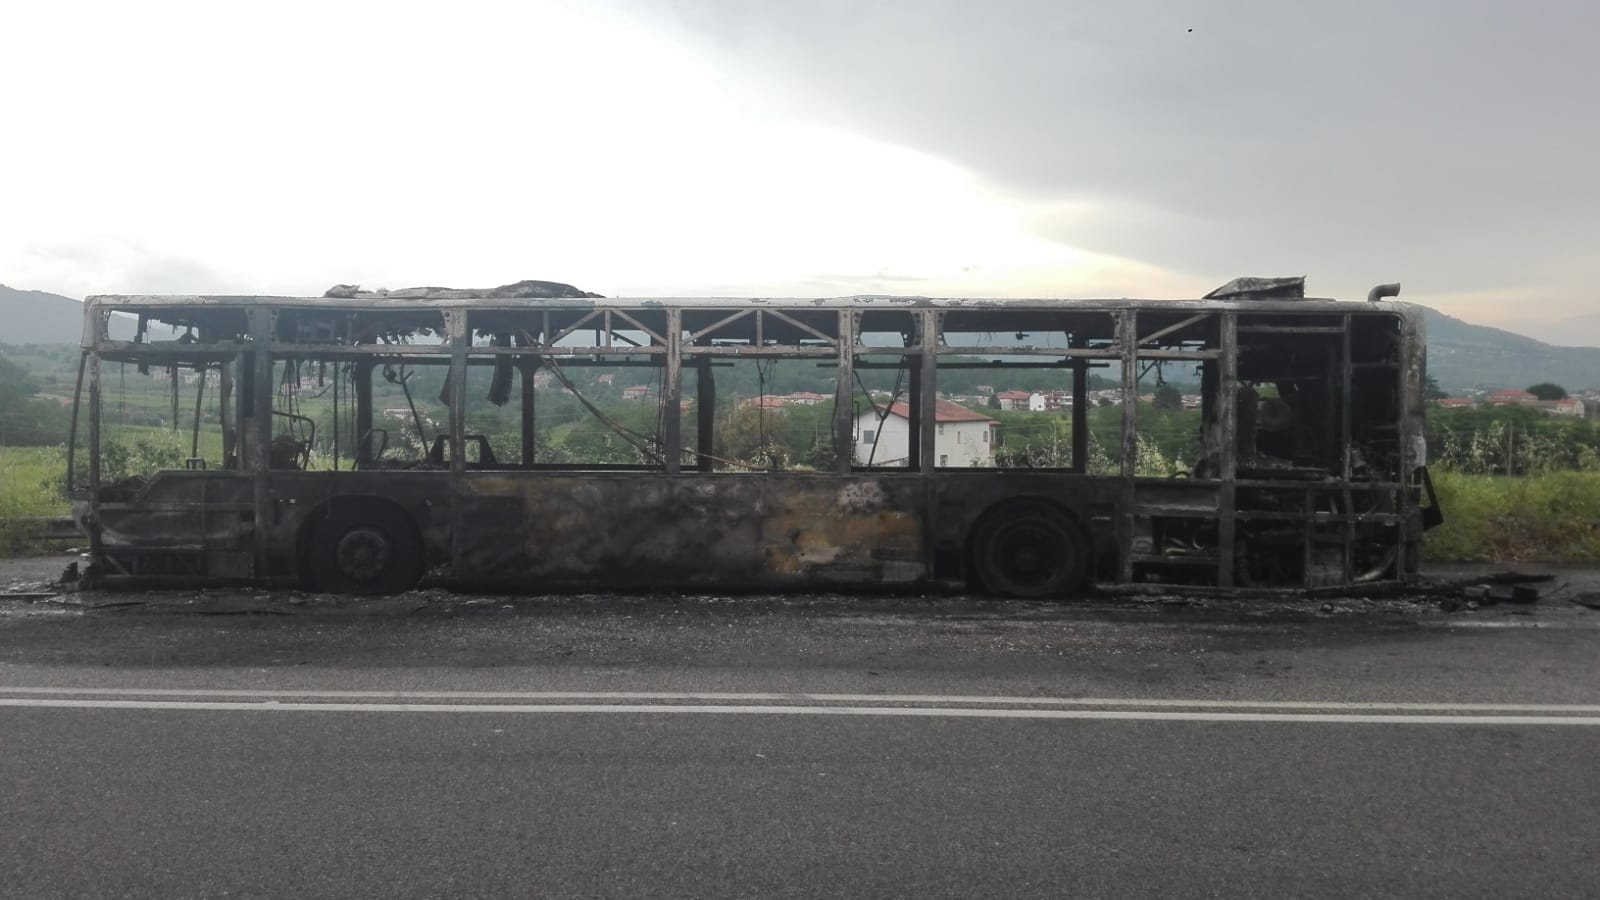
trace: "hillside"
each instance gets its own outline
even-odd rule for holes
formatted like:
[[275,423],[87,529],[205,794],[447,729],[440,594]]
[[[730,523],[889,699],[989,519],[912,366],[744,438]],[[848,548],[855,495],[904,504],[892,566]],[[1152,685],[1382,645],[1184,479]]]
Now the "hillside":
[[0,315],[4,324],[0,328],[0,342],[15,345],[28,344],[79,343],[83,319],[83,305],[76,300],[47,292],[17,290],[0,283]]
[[1425,315],[1428,346],[1428,370],[1443,388],[1449,391],[1477,388],[1525,387],[1539,382],[1553,382],[1573,390],[1600,388],[1600,348],[1555,346],[1501,329],[1471,324],[1423,306]]
[[[1456,392],[1471,388],[1525,387],[1538,382],[1553,382],[1574,390],[1600,387],[1600,348],[1555,346],[1498,328],[1475,325],[1425,307],[1418,307],[1424,310],[1429,348],[1429,371],[1445,390]],[[0,285],[0,312],[6,325],[0,328],[0,344],[50,343],[77,344],[81,332],[82,304],[68,297],[39,291],[22,291]]]

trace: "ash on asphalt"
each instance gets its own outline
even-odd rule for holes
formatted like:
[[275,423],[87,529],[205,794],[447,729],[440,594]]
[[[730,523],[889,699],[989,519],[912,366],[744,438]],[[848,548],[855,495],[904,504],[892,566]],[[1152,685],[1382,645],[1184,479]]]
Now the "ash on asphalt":
[[1569,619],[1589,611],[1567,601],[1600,594],[1600,570],[1556,567],[1538,583],[1539,602],[1531,605],[1503,603],[1493,597],[1464,601],[1472,585],[1527,575],[1492,566],[1456,566],[1434,569],[1420,587],[1399,595],[1295,597],[1101,592],[1068,600],[1033,601],[950,594],[571,593],[551,594],[500,594],[429,588],[383,597],[357,597],[276,589],[232,588],[132,591],[79,591],[60,577],[77,556],[64,555],[0,560],[0,615],[57,612],[125,617],[160,615],[209,616],[408,618],[531,617],[602,615],[749,617],[760,616],[920,618],[931,621],[1058,621],[1062,620],[1240,622],[1338,622],[1396,627],[1419,626],[1468,618],[1517,624]]

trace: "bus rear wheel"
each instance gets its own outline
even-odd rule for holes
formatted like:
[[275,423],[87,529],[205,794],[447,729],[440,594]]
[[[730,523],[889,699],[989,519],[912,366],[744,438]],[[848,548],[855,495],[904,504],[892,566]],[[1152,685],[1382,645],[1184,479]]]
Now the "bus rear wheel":
[[1071,595],[1082,586],[1087,571],[1088,555],[1087,541],[1078,525],[1067,515],[1044,503],[1025,503],[1005,506],[986,517],[976,532],[972,547],[972,561],[979,580],[989,592],[1005,596],[1031,598]]
[[305,550],[309,578],[315,588],[324,591],[351,594],[387,594],[404,592],[415,586],[422,574],[422,546],[414,526],[403,513],[376,502],[335,506],[311,531]]

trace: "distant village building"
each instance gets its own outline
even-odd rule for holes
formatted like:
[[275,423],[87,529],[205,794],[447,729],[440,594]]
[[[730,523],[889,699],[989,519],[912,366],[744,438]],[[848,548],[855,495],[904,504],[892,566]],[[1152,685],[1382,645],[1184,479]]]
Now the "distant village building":
[[1469,408],[1475,405],[1474,401],[1470,398],[1444,398],[1437,401],[1438,406],[1442,408]]
[[642,400],[650,396],[651,389],[649,385],[634,385],[623,388],[621,395],[623,400]]
[[998,408],[1004,410],[1023,410],[1041,412],[1046,410],[1046,399],[1044,393],[1013,390],[998,393],[994,395],[998,404]]
[[813,406],[833,400],[830,396],[809,392],[802,391],[784,395],[764,395],[750,398],[741,402],[740,407],[753,407],[780,411],[788,406]]
[[1538,398],[1531,393],[1521,390],[1507,389],[1493,392],[1487,395],[1484,399],[1485,403],[1492,406],[1519,405],[1530,405],[1537,402]]
[[[1566,417],[1583,417],[1585,413],[1584,401],[1573,397],[1557,400],[1542,401],[1535,395],[1526,391],[1509,389],[1488,393],[1483,399],[1485,404],[1492,406],[1506,406],[1511,405],[1532,407],[1551,415]],[[1440,401],[1440,406],[1445,407],[1460,405],[1451,402],[1451,398]]]
[[741,401],[740,406],[746,408],[757,408],[782,412],[788,404],[783,397],[775,396],[758,396]]
[[[999,422],[979,413],[945,400],[937,400],[935,423],[935,462],[940,467],[991,466]],[[855,426],[855,459],[858,464],[889,465],[907,465],[909,449],[909,410],[906,402],[897,402],[886,408],[867,408],[857,415]]]
[[1550,401],[1538,401],[1535,405],[1542,410],[1550,414],[1565,417],[1583,417],[1585,413],[1583,401],[1576,398],[1570,398]]

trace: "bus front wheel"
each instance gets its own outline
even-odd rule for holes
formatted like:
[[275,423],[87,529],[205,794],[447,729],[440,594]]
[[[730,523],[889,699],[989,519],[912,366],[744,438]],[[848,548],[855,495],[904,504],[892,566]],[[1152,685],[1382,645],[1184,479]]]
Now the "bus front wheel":
[[404,592],[415,586],[422,573],[422,546],[415,528],[403,512],[377,503],[360,503],[334,506],[312,529],[305,550],[310,580],[318,590],[351,594],[387,594]]
[[1045,503],[1026,503],[1005,506],[986,517],[976,532],[973,543],[972,561],[979,580],[988,591],[1005,596],[1031,598],[1071,595],[1081,587],[1087,571],[1088,555],[1087,541],[1078,525],[1068,516]]

